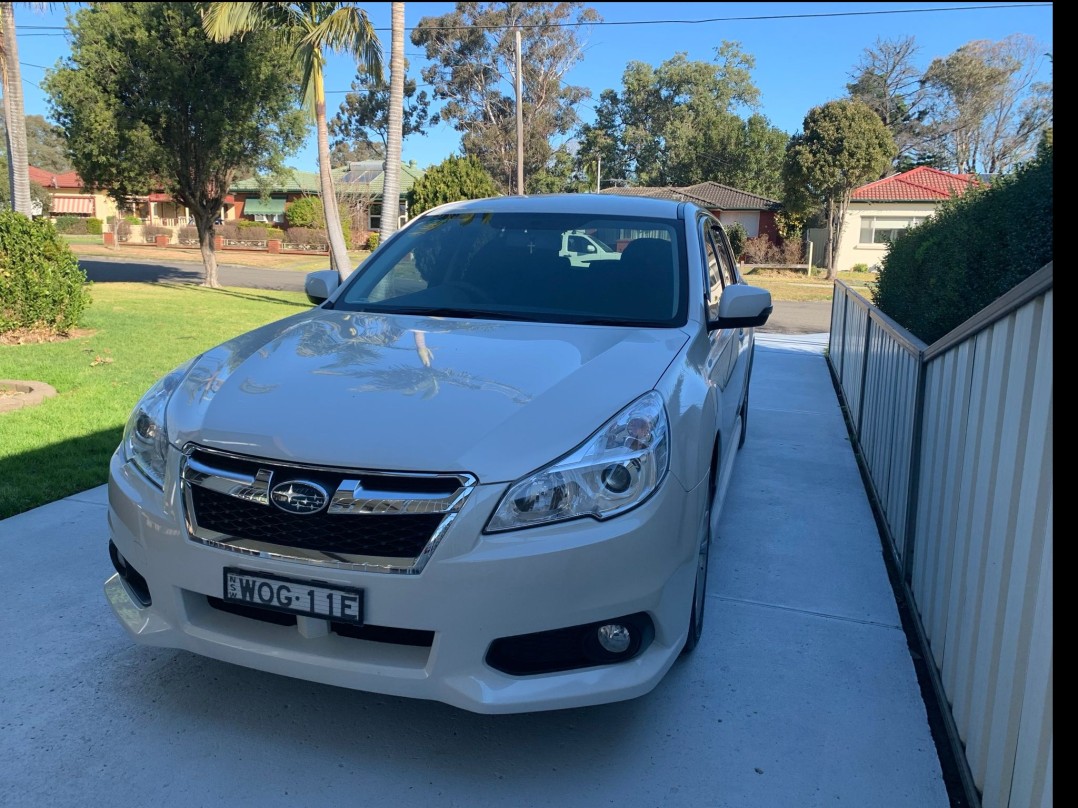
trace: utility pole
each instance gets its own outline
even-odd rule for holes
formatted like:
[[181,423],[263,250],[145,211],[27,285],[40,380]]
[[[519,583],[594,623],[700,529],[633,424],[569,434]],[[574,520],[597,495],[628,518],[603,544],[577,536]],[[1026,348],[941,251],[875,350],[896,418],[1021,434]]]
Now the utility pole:
[[518,27],[515,31],[515,63],[516,71],[515,80],[516,102],[516,131],[517,195],[524,195],[524,189],[523,150],[524,146],[522,100],[522,67],[521,34]]
[[597,156],[596,183],[596,193],[599,193],[601,189],[601,183],[600,179],[601,175],[601,156]]

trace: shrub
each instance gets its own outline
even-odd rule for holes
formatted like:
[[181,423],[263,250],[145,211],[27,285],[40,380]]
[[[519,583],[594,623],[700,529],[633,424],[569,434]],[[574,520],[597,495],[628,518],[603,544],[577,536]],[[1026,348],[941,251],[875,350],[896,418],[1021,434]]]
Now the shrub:
[[172,228],[166,226],[156,225],[145,225],[143,228],[143,235],[148,243],[153,240],[159,235],[167,236],[170,240],[174,237],[174,232]]
[[380,234],[377,232],[371,232],[367,237],[365,246],[367,250],[373,251],[377,248],[380,242]]
[[193,226],[183,226],[178,229],[177,236],[179,243],[184,244],[194,243],[199,244],[199,239],[197,227]]
[[284,239],[285,231],[276,227],[267,227],[265,231],[267,239]]
[[132,226],[127,220],[122,220],[114,223],[114,229],[118,240],[122,241],[128,239],[131,234]]
[[748,235],[744,225],[740,222],[735,222],[723,226],[729,240],[734,253],[735,258],[740,261]]
[[217,225],[215,229],[216,234],[221,236],[224,240],[239,240],[242,238],[241,233],[241,228],[238,223],[240,220],[231,221],[221,225]]
[[325,247],[328,243],[327,235],[325,230],[305,227],[290,227],[287,232],[286,239],[287,243],[305,247],[312,246]]
[[798,264],[805,263],[805,250],[803,245],[800,240],[794,238],[782,241],[775,249],[776,254],[781,264]]
[[87,233],[91,235],[102,235],[103,223],[101,219],[95,218],[89,218],[85,220]]
[[[75,229],[84,223],[80,217],[69,215],[64,215],[56,217],[55,225],[57,232],[63,234],[76,234]],[[82,232],[85,233],[85,227]]]
[[878,273],[872,301],[891,318],[931,345],[1053,259],[1053,153],[1049,147],[1032,161],[984,188],[971,190],[942,204],[931,218],[895,239],[889,246]]
[[77,258],[49,221],[43,219],[33,220],[13,211],[4,210],[0,212],[0,333],[19,329],[42,328],[65,334],[77,325],[85,308],[90,302],[85,273],[79,266]]
[[125,222],[132,225],[139,225],[143,222],[139,217],[132,215],[127,215],[123,218]]
[[856,264],[851,267],[851,271],[856,272],[868,272],[869,268],[867,264],[862,262]]
[[324,216],[319,198],[306,196],[289,203],[286,207],[285,215],[289,226],[294,227],[312,228],[324,225]]
[[773,246],[770,241],[765,235],[752,238],[745,239],[742,257],[745,262],[752,264],[761,264],[773,261]]

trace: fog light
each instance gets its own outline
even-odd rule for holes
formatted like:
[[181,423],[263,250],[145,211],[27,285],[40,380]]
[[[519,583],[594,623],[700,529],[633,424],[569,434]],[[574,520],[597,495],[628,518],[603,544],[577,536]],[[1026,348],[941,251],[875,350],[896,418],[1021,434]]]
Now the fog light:
[[627,627],[619,624],[605,624],[598,629],[598,641],[602,648],[608,652],[618,654],[625,652],[631,645],[631,633]]

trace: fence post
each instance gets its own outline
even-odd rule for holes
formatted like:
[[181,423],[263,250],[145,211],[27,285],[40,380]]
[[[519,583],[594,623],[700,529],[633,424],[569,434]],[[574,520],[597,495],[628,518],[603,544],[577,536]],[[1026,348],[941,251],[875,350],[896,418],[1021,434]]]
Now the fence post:
[[807,277],[811,277],[812,273],[813,246],[813,242],[809,239],[807,247]]
[[282,243],[280,239],[267,239],[267,252],[271,254],[279,254],[281,250],[281,245]]

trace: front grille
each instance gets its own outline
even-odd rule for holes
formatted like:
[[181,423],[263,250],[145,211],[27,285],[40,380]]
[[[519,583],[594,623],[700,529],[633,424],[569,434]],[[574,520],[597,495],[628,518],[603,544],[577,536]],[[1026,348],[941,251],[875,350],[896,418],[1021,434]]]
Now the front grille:
[[308,515],[293,515],[273,507],[243,500],[194,485],[191,494],[198,527],[234,537],[324,553],[413,559],[420,553],[442,520],[442,514],[427,515],[391,516],[370,515],[358,516],[331,515],[324,512]]
[[190,446],[185,451],[180,473],[190,536],[207,544],[239,552],[274,555],[304,563],[361,568],[384,572],[419,573],[475,485],[475,478],[465,474],[408,474],[280,463]]

